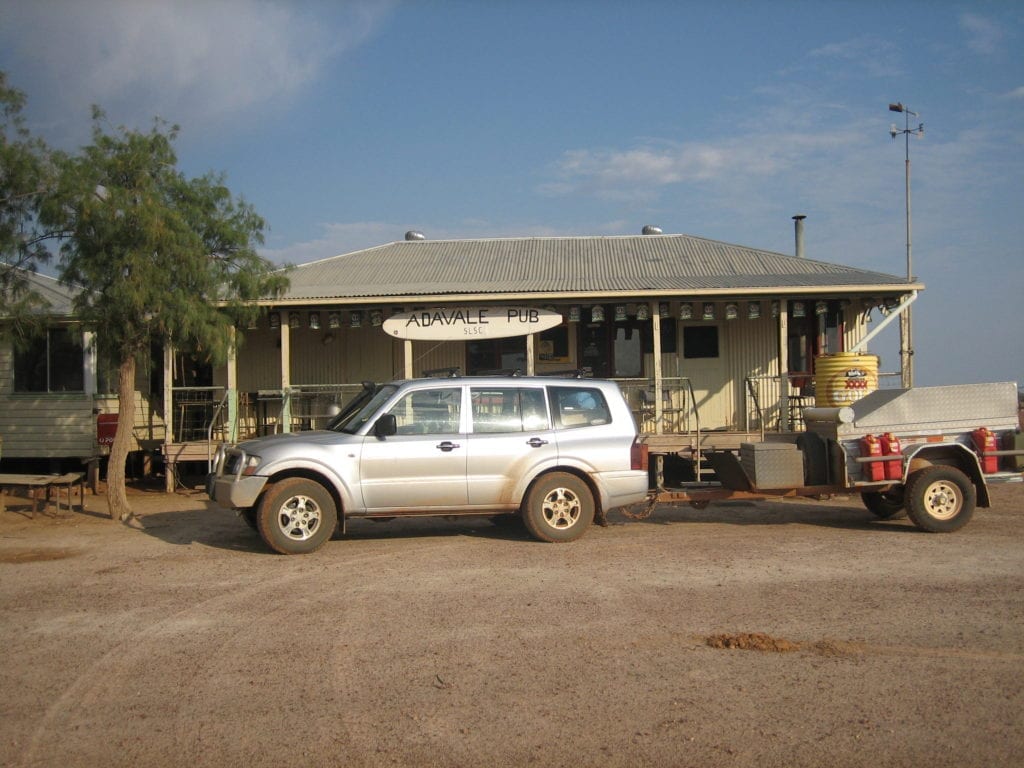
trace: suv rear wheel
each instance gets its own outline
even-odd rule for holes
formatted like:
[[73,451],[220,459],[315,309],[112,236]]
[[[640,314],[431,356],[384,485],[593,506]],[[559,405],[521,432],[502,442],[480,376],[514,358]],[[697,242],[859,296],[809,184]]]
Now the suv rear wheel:
[[275,484],[264,493],[257,512],[257,528],[264,541],[274,550],[283,554],[303,554],[315,551],[330,539],[337,526],[337,510],[333,499],[326,489],[318,483],[304,478],[287,478]]
[[567,542],[580,538],[594,520],[595,506],[593,496],[589,487],[583,480],[571,474],[562,472],[552,472],[541,477],[533,484],[524,501],[522,511],[522,519],[531,535],[536,539],[547,542]]

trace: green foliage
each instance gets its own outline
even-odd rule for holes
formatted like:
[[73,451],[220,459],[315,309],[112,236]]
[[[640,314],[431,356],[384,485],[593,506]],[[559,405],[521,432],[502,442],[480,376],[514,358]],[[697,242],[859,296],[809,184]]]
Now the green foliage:
[[253,302],[260,297],[280,295],[287,286],[287,276],[257,254],[254,247],[262,242],[263,220],[248,203],[234,198],[220,176],[210,174],[189,180],[178,169],[173,144],[179,129],[157,120],[147,133],[122,127],[109,130],[101,110],[94,111],[93,141],[76,156],[59,157],[59,180],[56,193],[44,203],[40,218],[48,225],[65,233],[60,249],[60,278],[63,283],[81,287],[73,311],[87,326],[96,328],[100,350],[114,360],[144,359],[152,343],[170,343],[180,348],[193,350],[219,363],[225,358],[230,341],[230,328],[251,318],[259,311]]
[[5,73],[0,70],[0,316],[13,321],[4,325],[4,330],[13,330],[16,339],[33,330],[37,310],[45,306],[43,299],[29,288],[28,275],[50,257],[44,243],[49,234],[39,228],[37,216],[40,203],[52,184],[53,174],[49,151],[41,140],[33,138],[25,126],[21,113],[25,103],[25,95],[8,84]]

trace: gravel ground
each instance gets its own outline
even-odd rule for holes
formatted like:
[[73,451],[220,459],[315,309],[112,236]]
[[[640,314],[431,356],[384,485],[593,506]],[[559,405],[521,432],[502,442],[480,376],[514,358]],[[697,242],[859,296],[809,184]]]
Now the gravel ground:
[[994,487],[994,505],[952,536],[921,534],[907,521],[876,522],[856,500],[718,503],[703,511],[663,505],[645,522],[613,520],[570,545],[545,545],[481,519],[355,522],[346,537],[305,558],[272,555],[241,520],[192,494],[137,493],[131,497],[142,524],[137,530],[103,519],[104,500],[87,496],[85,513],[31,519],[15,504],[0,515],[0,639],[6,655],[0,671],[0,764],[7,766],[379,766],[985,766],[1021,765],[1024,750],[1024,485]]

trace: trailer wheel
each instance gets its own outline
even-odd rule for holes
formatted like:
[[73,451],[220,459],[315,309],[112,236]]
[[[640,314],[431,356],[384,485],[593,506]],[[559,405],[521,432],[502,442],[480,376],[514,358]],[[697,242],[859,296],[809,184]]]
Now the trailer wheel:
[[888,491],[876,492],[866,492],[862,494],[862,501],[867,509],[880,519],[890,519],[902,517],[906,515],[905,502],[905,490],[903,486],[898,486]]
[[536,539],[546,542],[566,542],[575,540],[582,536],[593,521],[595,510],[593,495],[585,482],[572,474],[561,472],[552,472],[540,477],[530,489],[522,505],[522,520],[530,534]]
[[292,476],[277,483],[264,493],[258,507],[257,520],[259,533],[268,546],[280,554],[306,554],[317,550],[330,539],[337,526],[338,514],[333,498],[323,486],[312,480]]
[[919,470],[911,474],[907,481],[905,493],[907,513],[916,526],[928,532],[953,532],[963,527],[973,516],[976,503],[976,489],[968,477],[956,467],[933,465]]

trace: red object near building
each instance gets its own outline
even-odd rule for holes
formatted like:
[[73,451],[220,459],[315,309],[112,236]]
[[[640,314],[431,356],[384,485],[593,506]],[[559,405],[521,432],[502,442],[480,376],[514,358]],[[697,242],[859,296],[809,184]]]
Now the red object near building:
[[900,456],[900,460],[894,461],[884,462],[884,473],[885,479],[896,480],[902,480],[903,474],[901,447],[899,438],[892,433],[884,433],[880,439],[881,449],[882,455],[889,455]]
[[[882,456],[882,448],[879,439],[872,434],[868,434],[860,440],[861,455],[864,457],[873,457]],[[882,462],[867,462],[863,464],[863,471],[865,480],[872,481],[880,481],[885,479],[885,469]]]
[[999,457],[992,455],[986,455],[999,449],[997,447],[996,434],[987,428],[983,427],[973,431],[971,434],[975,447],[979,455],[982,471],[987,474],[998,472]]
[[109,446],[113,444],[118,424],[118,414],[97,414],[97,443],[100,445]]

